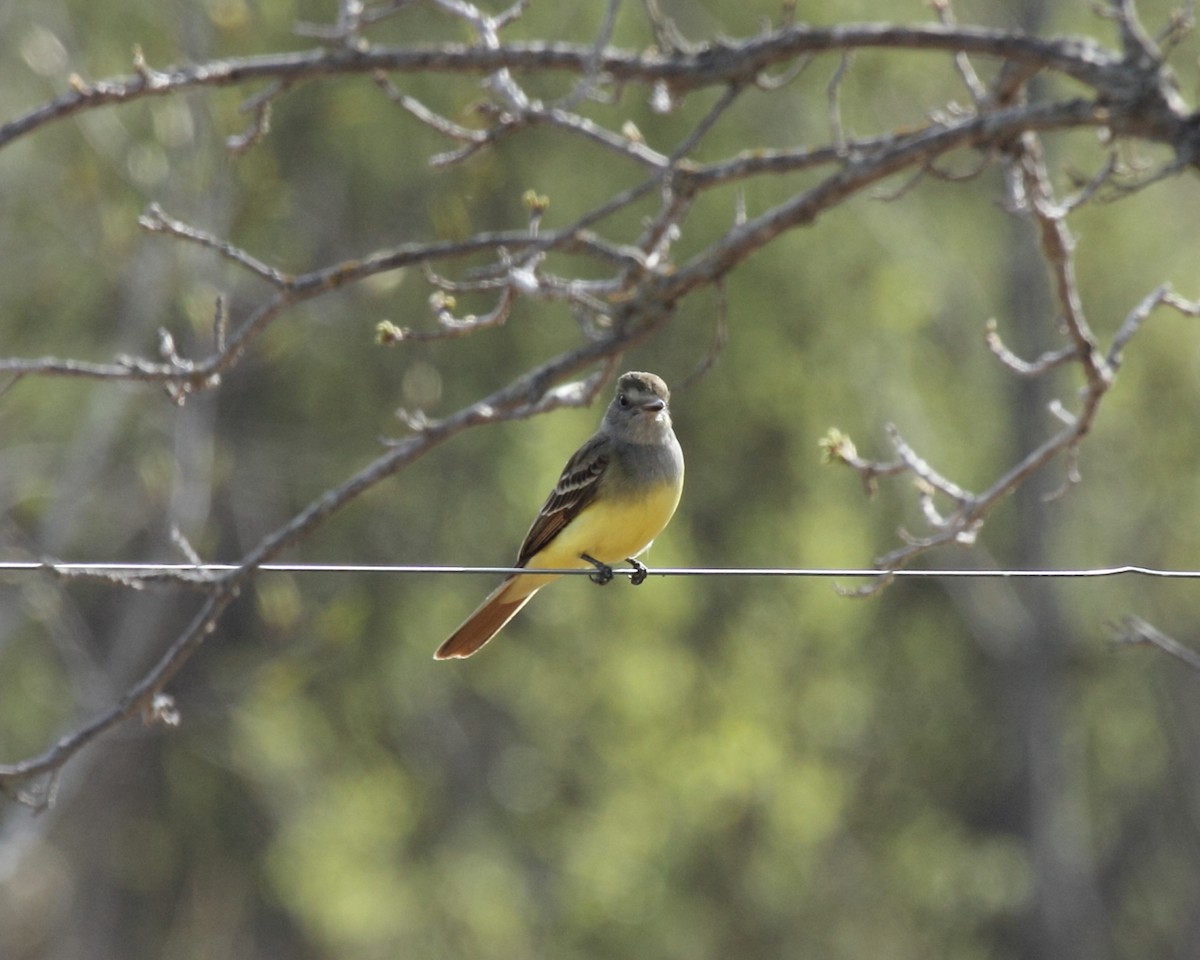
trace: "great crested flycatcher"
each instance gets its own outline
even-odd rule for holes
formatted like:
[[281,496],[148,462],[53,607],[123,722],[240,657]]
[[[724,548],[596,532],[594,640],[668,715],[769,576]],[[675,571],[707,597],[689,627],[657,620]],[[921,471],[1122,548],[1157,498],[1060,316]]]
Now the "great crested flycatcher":
[[[597,568],[591,579],[601,584],[612,578],[611,565],[625,559],[635,567],[634,584],[645,580],[646,568],[635,558],[646,550],[672,517],[682,493],[684,466],[682,450],[674,434],[668,408],[669,391],[663,380],[650,372],[623,373],[598,431],[571,457],[525,538],[514,566],[535,569]],[[465,658],[473,654],[499,632],[540,588],[558,578],[560,574],[510,574],[436,651],[435,659]]]

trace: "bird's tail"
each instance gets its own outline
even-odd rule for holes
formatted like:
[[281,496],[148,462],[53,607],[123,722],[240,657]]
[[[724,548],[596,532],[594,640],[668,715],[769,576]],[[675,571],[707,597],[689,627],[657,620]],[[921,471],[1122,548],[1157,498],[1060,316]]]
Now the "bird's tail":
[[523,607],[540,587],[513,589],[516,577],[510,577],[502,582],[435,652],[434,659],[440,660],[469,657],[495,636]]

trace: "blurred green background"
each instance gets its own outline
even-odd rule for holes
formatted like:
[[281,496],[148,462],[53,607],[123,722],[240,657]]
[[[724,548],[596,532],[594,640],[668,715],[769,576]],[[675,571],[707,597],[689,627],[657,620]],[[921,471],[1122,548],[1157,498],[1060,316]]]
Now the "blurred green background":
[[[1185,640],[1196,632],[1196,586],[1184,580],[903,581],[869,600],[844,599],[824,580],[673,578],[597,589],[576,577],[548,589],[478,658],[435,664],[430,653],[493,584],[489,577],[263,574],[171,688],[184,717],[179,730],[124,725],[67,767],[55,808],[37,818],[11,802],[0,808],[0,957],[32,958],[793,958],[1193,958],[1200,940],[1200,706],[1194,673],[1159,653],[1113,648],[1106,624],[1134,612]],[[886,483],[872,501],[849,471],[820,467],[818,440],[832,424],[852,434],[864,455],[887,458],[886,421],[950,478],[979,490],[1057,427],[1045,403],[1075,396],[1074,373],[1018,383],[983,347],[987,318],[1027,357],[1060,344],[1031,225],[1004,212],[997,168],[968,182],[927,180],[894,202],[861,197],[767,247],[729,277],[729,344],[712,371],[672,397],[689,471],[681,509],[648,558],[651,565],[862,567],[921,524],[908,481]],[[206,349],[217,292],[243,317],[267,292],[208,253],[136,228],[150,201],[286,270],[304,271],[396,244],[522,226],[526,188],[551,197],[547,227],[566,224],[643,173],[544,129],[442,172],[425,161],[448,144],[388,102],[366,76],[304,84],[276,102],[270,137],[239,159],[221,145],[246,125],[236,107],[253,89],[201,91],[78,115],[0,151],[0,355],[94,358],[155,351],[157,327],[169,328],[185,356]],[[487,393],[581,335],[566,309],[520,302],[506,326],[459,341],[377,348],[374,324],[428,325],[427,285],[415,271],[393,273],[287,312],[215,391],[177,408],[153,388],[45,378],[23,381],[0,398],[0,533],[5,557],[172,561],[174,523],[207,559],[231,560],[376,455],[401,406],[442,415]],[[930,566],[1200,566],[1196,417],[1200,338],[1194,322],[1163,311],[1142,329],[1081,457],[1084,484],[1054,503],[1061,463],[996,511],[976,549],[931,555]],[[288,559],[317,562],[507,564],[567,455],[596,427],[599,407],[465,433],[336,516]],[[196,599],[7,576],[0,584],[0,760],[18,760],[113,701],[187,620]],[[152,66],[310,47],[291,26],[333,19],[332,2],[52,0],[0,4],[0,115],[7,119],[63,90],[70,72],[92,79],[129,73],[136,43]],[[1192,174],[1074,216],[1084,306],[1103,339],[1160,282],[1197,297],[1199,192]],[[873,52],[856,57],[843,94],[847,133],[864,136],[914,123],[962,93],[947,57]],[[827,140],[827,58],[778,94],[751,93],[698,150],[699,159]],[[670,327],[623,362],[681,384],[707,351],[716,318],[711,295],[685,300]],[[977,3],[957,6],[960,22],[1114,37],[1085,3]],[[630,86],[615,105],[586,108],[610,128],[633,119],[654,148],[668,152],[713,101],[706,93],[662,117]],[[664,6],[691,40],[754,34],[775,3],[679,2]],[[535,3],[506,38],[591,39],[604,5]],[[801,3],[798,20],[928,19],[920,2]],[[401,77],[402,88],[466,123],[478,78]],[[462,27],[421,6],[371,35],[383,43],[469,39]],[[1088,132],[1048,140],[1060,190],[1103,164],[1103,150]],[[731,221],[732,189],[702,202],[678,249],[698,250]],[[613,43],[635,49],[650,43],[640,4],[625,3]],[[804,185],[797,177],[745,186],[752,215]],[[1176,51],[1185,97],[1195,93],[1196,42]],[[1167,22],[1169,4],[1141,4],[1152,32]],[[570,78],[528,81],[544,97],[565,93]],[[608,227],[619,240],[637,234],[633,216]],[[1128,160],[1162,160],[1142,146]]]

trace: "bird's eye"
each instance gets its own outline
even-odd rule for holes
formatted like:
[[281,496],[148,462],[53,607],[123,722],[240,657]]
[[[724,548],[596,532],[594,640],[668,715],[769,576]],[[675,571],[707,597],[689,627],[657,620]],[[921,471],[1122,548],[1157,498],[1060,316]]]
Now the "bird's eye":
[[620,406],[624,408],[629,406],[629,400],[626,394],[622,393],[618,395],[618,402]]

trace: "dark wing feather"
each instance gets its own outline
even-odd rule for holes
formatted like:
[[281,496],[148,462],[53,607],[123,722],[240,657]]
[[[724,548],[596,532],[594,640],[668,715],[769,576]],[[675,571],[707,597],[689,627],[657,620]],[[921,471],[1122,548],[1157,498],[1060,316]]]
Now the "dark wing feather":
[[600,480],[609,463],[608,438],[598,434],[589,440],[573,455],[564,468],[554,490],[549,496],[527,534],[521,547],[516,566],[523,566],[557,536],[559,532],[595,498]]

